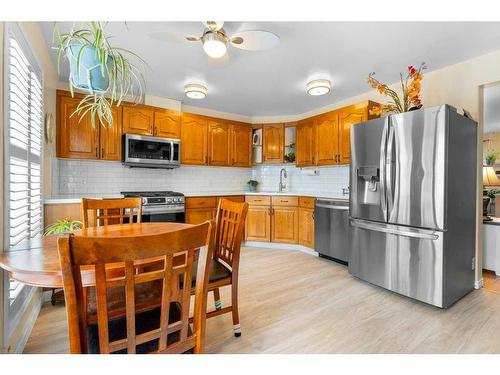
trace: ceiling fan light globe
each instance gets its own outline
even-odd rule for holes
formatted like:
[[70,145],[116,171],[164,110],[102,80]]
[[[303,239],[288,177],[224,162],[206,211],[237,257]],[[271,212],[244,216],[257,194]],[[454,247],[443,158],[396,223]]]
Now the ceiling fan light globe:
[[227,39],[223,33],[216,31],[212,32],[206,32],[203,37],[203,48],[207,55],[213,58],[219,58],[225,55],[227,50]]
[[318,80],[310,81],[306,86],[307,92],[309,95],[316,96],[324,95],[330,92],[331,88],[331,82],[328,80],[324,79],[320,79]]

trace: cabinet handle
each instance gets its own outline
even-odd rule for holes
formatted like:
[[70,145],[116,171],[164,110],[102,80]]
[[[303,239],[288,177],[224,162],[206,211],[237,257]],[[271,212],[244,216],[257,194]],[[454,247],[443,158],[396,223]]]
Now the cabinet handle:
[[207,156],[205,156],[205,163],[208,164],[209,164],[209,157]]
[[101,158],[105,157],[104,156],[104,147],[102,147],[101,150]]
[[96,145],[95,152],[95,156],[98,157],[99,157],[98,152],[98,148]]

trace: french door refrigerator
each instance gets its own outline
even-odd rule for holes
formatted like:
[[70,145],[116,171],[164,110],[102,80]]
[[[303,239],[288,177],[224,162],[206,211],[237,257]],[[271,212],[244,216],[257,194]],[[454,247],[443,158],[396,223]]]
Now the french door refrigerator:
[[350,223],[352,227],[351,252],[349,263],[349,272],[356,277],[398,293],[443,308],[448,307],[474,288],[474,266],[476,227],[477,123],[459,114],[452,106],[442,105],[381,118],[357,124],[351,127],[350,200]]

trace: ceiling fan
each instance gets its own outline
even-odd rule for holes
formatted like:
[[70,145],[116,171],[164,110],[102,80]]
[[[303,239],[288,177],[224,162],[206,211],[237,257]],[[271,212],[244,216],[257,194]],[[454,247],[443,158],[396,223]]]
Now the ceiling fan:
[[202,22],[206,27],[202,35],[197,37],[193,36],[185,37],[188,42],[201,42],[207,55],[213,58],[220,58],[226,54],[228,44],[241,49],[253,51],[264,50],[270,49],[277,45],[280,40],[278,36],[272,32],[261,30],[249,30],[237,32],[230,36],[224,31],[223,26],[224,22],[220,21],[207,21]]

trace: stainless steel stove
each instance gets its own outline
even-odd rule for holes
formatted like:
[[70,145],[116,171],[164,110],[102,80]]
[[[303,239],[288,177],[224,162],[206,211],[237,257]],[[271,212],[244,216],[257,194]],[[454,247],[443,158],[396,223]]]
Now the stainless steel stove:
[[185,203],[184,196],[182,193],[170,191],[135,191],[131,192],[120,192],[125,197],[142,197],[142,216],[141,218],[143,222],[184,222],[185,218]]

